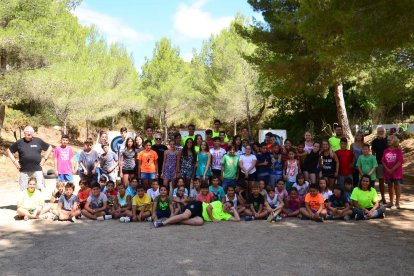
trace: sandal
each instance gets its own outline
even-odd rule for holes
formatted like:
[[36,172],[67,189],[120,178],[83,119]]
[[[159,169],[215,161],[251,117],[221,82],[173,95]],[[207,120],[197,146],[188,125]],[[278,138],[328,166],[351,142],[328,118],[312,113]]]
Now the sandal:
[[386,206],[386,208],[390,208],[391,209],[394,205],[394,204],[390,202],[390,204],[389,202]]

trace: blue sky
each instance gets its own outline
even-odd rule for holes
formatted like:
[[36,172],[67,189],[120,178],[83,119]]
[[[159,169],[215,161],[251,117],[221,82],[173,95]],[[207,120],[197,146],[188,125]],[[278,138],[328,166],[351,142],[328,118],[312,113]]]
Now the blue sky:
[[151,57],[155,42],[163,37],[169,37],[174,44],[180,48],[181,56],[186,60],[191,60],[193,48],[199,50],[203,40],[208,39],[210,35],[219,33],[221,29],[227,27],[237,13],[243,14],[249,18],[260,16],[254,12],[246,0],[119,0],[85,0],[73,13],[78,17],[81,24],[86,25],[94,24],[109,42],[118,42],[124,44],[134,57],[135,65],[138,69],[143,65],[145,56]]

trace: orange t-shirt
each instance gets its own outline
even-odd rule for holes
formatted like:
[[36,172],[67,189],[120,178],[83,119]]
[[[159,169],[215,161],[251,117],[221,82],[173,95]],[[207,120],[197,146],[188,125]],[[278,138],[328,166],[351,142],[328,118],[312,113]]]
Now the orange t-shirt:
[[152,173],[156,172],[155,163],[158,158],[158,157],[157,153],[153,150],[148,150],[150,151],[144,150],[138,154],[138,160],[141,161],[140,168],[140,172],[143,173]]
[[319,210],[320,204],[323,204],[324,202],[325,201],[323,196],[319,193],[315,196],[314,197],[309,194],[311,193],[307,193],[305,197],[305,203],[308,203],[310,208],[310,209],[315,211]]

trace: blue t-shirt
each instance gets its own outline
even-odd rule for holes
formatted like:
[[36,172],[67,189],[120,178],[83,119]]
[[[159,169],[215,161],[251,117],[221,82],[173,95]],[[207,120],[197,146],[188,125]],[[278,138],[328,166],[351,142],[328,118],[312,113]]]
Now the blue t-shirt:
[[334,195],[336,194],[332,194],[329,198],[328,200],[331,204],[332,207],[337,208],[344,208],[346,203],[348,203],[349,202],[344,194],[341,198],[339,198]]
[[62,208],[65,210],[71,211],[73,209],[73,205],[77,202],[79,203],[77,196],[72,194],[72,195],[68,200],[65,195],[62,195],[59,199],[59,203],[63,204],[62,205]]
[[221,201],[222,198],[225,197],[225,193],[223,188],[220,186],[219,186],[216,188],[215,188],[212,186],[210,186],[209,189],[209,191],[213,193],[214,197],[214,201]]
[[129,185],[128,186],[126,190],[126,195],[132,196],[130,197],[133,198],[136,194],[136,190],[131,187],[133,186]]
[[280,176],[281,179],[283,175],[283,167],[282,162],[280,162],[277,160],[271,164],[270,174],[273,175]]
[[[179,188],[175,188],[173,191],[173,196],[176,196],[178,189]],[[184,195],[188,196],[188,191],[185,187]]]

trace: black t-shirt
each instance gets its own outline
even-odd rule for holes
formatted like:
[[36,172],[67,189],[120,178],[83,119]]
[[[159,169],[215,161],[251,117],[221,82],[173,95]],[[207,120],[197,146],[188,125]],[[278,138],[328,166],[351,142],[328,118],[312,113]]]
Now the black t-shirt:
[[153,145],[151,148],[157,153],[158,157],[157,161],[158,165],[158,171],[161,172],[163,168],[162,168],[164,157],[164,153],[167,149],[168,150],[167,146],[160,144],[162,145]]
[[330,196],[328,200],[331,204],[332,207],[337,208],[344,208],[346,203],[349,203],[347,199],[344,195],[339,198],[337,198],[334,194]]
[[268,173],[270,169],[271,163],[272,165],[271,157],[269,153],[260,153],[256,155],[257,160],[257,164],[262,163],[263,163],[266,161],[268,162],[267,165],[256,165],[256,170],[258,174],[264,173]]
[[318,168],[320,157],[319,153],[316,152],[316,153],[312,150],[306,157],[304,161],[304,166],[303,170],[308,170],[312,172],[316,171]]
[[40,165],[41,159],[41,151],[45,151],[49,148],[49,144],[48,144],[39,138],[33,137],[31,141],[26,141],[24,138],[19,140],[15,143],[10,146],[10,151],[13,153],[18,152],[19,156],[19,162],[21,167],[20,170],[22,172],[28,172],[41,171],[42,169]]
[[381,160],[385,149],[388,147],[387,139],[386,137],[384,138],[375,138],[372,142],[372,150],[375,154],[376,158],[378,164],[382,164]]
[[260,204],[264,205],[264,198],[262,194],[260,194],[256,197],[255,197],[252,195],[250,195],[247,203],[252,204],[253,204],[253,206],[256,212],[260,209],[259,208]]

